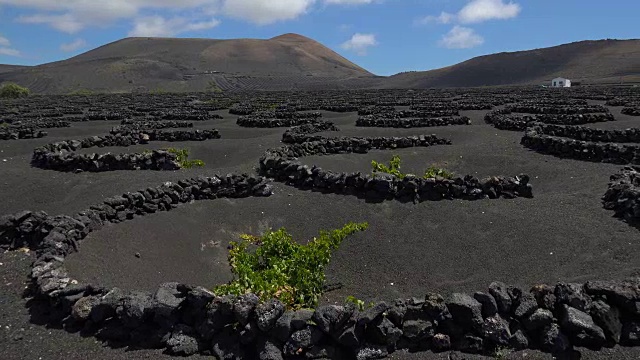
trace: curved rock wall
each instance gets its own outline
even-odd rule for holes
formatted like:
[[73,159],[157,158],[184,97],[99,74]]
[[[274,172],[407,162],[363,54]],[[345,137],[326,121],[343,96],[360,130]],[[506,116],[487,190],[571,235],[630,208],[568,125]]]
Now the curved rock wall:
[[32,165],[40,168],[61,171],[72,171],[76,172],[85,171],[96,172],[120,170],[176,170],[181,168],[180,164],[176,160],[176,155],[163,150],[156,150],[146,153],[120,154],[81,154],[74,152],[82,148],[117,146],[127,146],[154,141],[200,141],[220,138],[219,131],[213,130],[177,131],[168,132],[159,130],[122,132],[104,136],[95,136],[81,140],[75,140],[65,141],[49,144],[35,149],[31,161]]
[[359,117],[356,122],[356,126],[363,127],[382,127],[403,128],[426,127],[446,126],[455,125],[471,125],[471,120],[467,117],[452,117],[430,118],[386,118],[376,115],[368,115]]
[[293,127],[292,127],[285,131],[282,138],[282,142],[290,144],[307,142],[310,141],[319,141],[323,139],[322,135],[313,137],[309,135],[325,131],[340,131],[332,122],[327,122],[321,121]]
[[355,305],[323,305],[315,309],[289,310],[277,299],[262,301],[254,294],[238,296],[217,296],[207,289],[178,283],[165,283],[153,292],[123,290],[76,282],[64,268],[64,257],[78,250],[79,244],[90,232],[99,230],[105,223],[116,223],[159,211],[166,211],[190,201],[228,197],[269,196],[273,190],[263,179],[240,174],[188,179],[110,198],[72,216],[50,216],[43,212],[24,212],[0,218],[0,247],[5,249],[30,248],[37,254],[30,274],[32,297],[64,319],[65,329],[90,329],[101,340],[154,348],[164,348],[173,355],[209,354],[221,358],[283,359],[294,356],[310,358],[341,356],[360,359],[380,359],[400,348],[415,351],[445,351],[453,349],[471,353],[493,354],[498,349],[539,349],[561,355],[578,345],[594,349],[617,344],[639,347],[640,329],[640,279],[620,281],[591,281],[584,284],[562,283],[552,286],[542,284],[534,286],[528,291],[498,282],[491,283],[487,289],[473,294],[454,293],[446,296],[430,293],[424,296],[377,303],[359,310]]
[[164,150],[154,150],[148,153],[118,154],[113,154],[109,153],[105,154],[83,154],[60,152],[39,152],[35,150],[31,162],[33,166],[40,168],[66,172],[74,172],[78,173],[83,171],[96,172],[123,170],[179,170],[181,166],[177,159],[176,155]]
[[525,104],[514,104],[516,105],[507,106],[507,109],[512,112],[536,114],[563,114],[568,115],[594,113],[607,113],[610,111],[605,106],[599,105],[577,105],[557,106],[553,106],[542,104],[543,105]]
[[614,117],[611,113],[581,114],[572,115],[560,114],[549,114],[527,115],[517,116],[519,115],[513,115],[509,109],[503,109],[501,110],[493,111],[486,114],[484,119],[487,124],[492,124],[497,128],[502,130],[521,131],[525,130],[530,123],[539,123],[565,125],[574,125],[612,121],[616,121]]
[[602,198],[603,205],[605,209],[614,211],[616,217],[620,217],[630,223],[637,224],[640,217],[640,174],[638,167],[625,167],[620,173],[612,175],[607,190]]
[[317,119],[313,118],[302,118],[288,119],[266,118],[243,117],[239,117],[236,122],[237,125],[242,127],[261,128],[289,127],[293,126],[297,126],[317,122]]
[[323,138],[319,140],[302,142],[270,150],[260,159],[259,170],[261,174],[303,189],[313,189],[327,192],[340,193],[361,196],[371,200],[387,200],[394,199],[415,202],[458,198],[470,200],[486,198],[499,198],[532,197],[532,189],[527,174],[511,178],[497,177],[479,180],[471,176],[451,180],[441,178],[425,179],[413,176],[408,176],[402,179],[387,174],[365,175],[358,173],[335,173],[301,164],[295,158],[312,155],[346,153],[366,153],[372,149],[391,149],[413,147],[422,147],[451,144],[449,140],[438,138],[434,134],[399,138]]
[[597,142],[607,142],[630,143],[640,143],[640,128],[632,128],[621,130],[607,130],[594,128],[590,128],[582,126],[569,126],[542,124],[535,124],[535,125],[540,133],[547,135],[559,137],[565,137],[579,140]]
[[121,126],[115,127],[112,131],[112,133],[116,132],[127,131],[136,131],[156,129],[177,128],[191,128],[194,126],[193,122],[187,121],[145,121],[147,120],[139,121],[134,120],[129,119],[129,120],[121,120]]
[[313,155],[318,155],[344,153],[366,153],[372,149],[378,149],[382,150],[387,149],[418,147],[426,147],[434,145],[446,145],[451,143],[450,140],[439,138],[434,135],[419,135],[421,136],[398,137],[353,137],[323,138],[313,141],[308,141],[298,144],[293,144],[268,151],[266,155],[271,157],[275,156],[289,158],[299,157]]
[[369,200],[378,201],[395,199],[406,202],[436,201],[446,199],[458,199],[473,200],[487,198],[501,198],[532,197],[532,189],[527,175],[521,175],[514,177],[493,177],[481,180],[471,176],[453,179],[433,178],[426,179],[414,176],[406,176],[403,180],[387,174],[336,173],[313,166],[304,165],[297,161],[279,157],[274,157],[267,155],[260,160],[260,174],[302,189],[312,189],[326,192],[359,196]]
[[11,126],[24,127],[47,128],[57,128],[70,127],[70,122],[65,120],[55,120],[43,118],[38,118],[34,119],[23,119],[11,122]]
[[48,133],[37,128],[33,127],[26,127],[0,126],[0,140],[13,140],[30,139],[46,137]]
[[626,107],[621,110],[622,115],[623,114],[633,116],[640,116],[640,108],[630,107]]
[[535,125],[527,128],[521,142],[523,146],[544,154],[549,154],[564,158],[569,158],[587,161],[612,163],[621,164],[640,164],[640,146],[623,145],[612,143],[603,143],[583,141],[546,135],[542,131],[540,125]]

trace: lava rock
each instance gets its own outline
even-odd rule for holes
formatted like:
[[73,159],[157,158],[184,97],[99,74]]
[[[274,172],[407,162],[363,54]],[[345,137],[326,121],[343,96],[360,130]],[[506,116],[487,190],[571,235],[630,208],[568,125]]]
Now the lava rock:
[[283,360],[282,352],[277,345],[270,341],[266,339],[262,339],[258,342],[257,346],[258,360]]
[[434,326],[432,322],[424,320],[409,320],[404,322],[402,328],[403,332],[403,336],[410,342],[416,344],[424,341],[434,336],[435,332]]
[[294,317],[294,312],[290,311],[286,311],[276,322],[272,330],[272,333],[277,340],[284,342],[289,338],[292,332],[292,328],[291,323]]
[[236,319],[240,324],[244,326],[248,323],[250,318],[253,314],[256,307],[259,302],[259,299],[257,295],[250,293],[238,297],[233,305],[233,313]]
[[154,301],[153,311],[155,315],[154,320],[162,326],[167,326],[171,325],[177,321],[177,310],[185,299],[185,295],[178,290],[179,284],[175,282],[170,283],[165,283],[160,285],[160,286],[154,295],[153,301]]
[[557,304],[565,304],[584,312],[588,311],[592,301],[588,294],[585,293],[584,289],[582,284],[568,283],[560,283],[556,285],[554,295],[555,293]]
[[517,307],[515,308],[514,315],[519,319],[525,318],[531,315],[537,310],[538,306],[537,300],[535,298],[532,294],[523,294],[519,300]]
[[552,312],[546,309],[537,309],[536,311],[523,321],[525,328],[530,331],[534,331],[545,328],[552,324],[554,320],[554,317]]
[[640,346],[640,322],[628,322],[623,325],[620,344],[627,346]]
[[337,356],[337,349],[333,346],[326,344],[322,344],[320,345],[316,345],[311,348],[305,355],[305,359],[323,359],[321,360],[341,358]]
[[355,323],[350,326],[347,326],[337,338],[338,342],[348,348],[354,349],[360,347],[364,340],[365,336],[365,329],[364,325],[360,325]]
[[390,308],[386,302],[380,302],[367,309],[362,313],[360,315],[358,321],[366,325],[371,322],[379,316],[386,312]]
[[498,313],[498,309],[496,301],[494,297],[488,294],[481,292],[477,292],[473,294],[475,299],[482,304],[482,314],[484,318],[486,318],[494,316]]
[[451,349],[451,340],[449,336],[449,335],[438,333],[433,336],[432,341],[432,347],[434,351],[439,352],[447,351]]
[[185,326],[178,326],[172,333],[169,339],[166,344],[168,349],[169,353],[174,355],[189,356],[194,354],[199,351],[199,344],[197,339],[193,335],[194,332],[192,328]]
[[121,306],[118,306],[117,313],[123,324],[128,327],[133,328],[139,327],[148,317],[153,306],[151,294],[139,292],[135,292],[126,296],[123,300]]
[[296,311],[293,315],[293,317],[290,322],[291,323],[291,327],[294,331],[303,329],[307,326],[312,319],[314,314],[314,310],[308,309],[301,309]]
[[83,322],[89,319],[94,308],[101,303],[100,297],[96,296],[90,296],[86,297],[83,297],[76,301],[72,308],[71,316],[76,320]]
[[100,303],[94,306],[91,312],[91,321],[94,323],[99,323],[111,317],[115,316],[118,308],[121,304],[123,299],[127,295],[121,289],[117,288],[113,288],[108,292],[100,298]]
[[561,309],[561,326],[576,345],[597,349],[603,346],[606,340],[603,330],[597,326],[590,315],[567,305],[563,305]]
[[284,349],[283,350],[284,354],[290,356],[301,355],[303,354],[314,345],[318,344],[322,338],[322,333],[318,331],[318,329],[314,327],[308,327],[308,328],[294,332],[287,341],[284,345]]
[[215,297],[207,306],[205,310],[205,317],[197,328],[200,335],[206,339],[210,339],[219,331],[223,329],[226,324],[232,323],[235,318],[233,311],[235,299],[231,296],[224,296],[222,297]]
[[250,322],[246,324],[239,334],[239,339],[241,344],[247,346],[253,343],[259,334],[259,330],[257,325],[254,321],[250,321]]
[[455,347],[463,352],[468,353],[472,353],[476,354],[482,352],[484,347],[484,343],[482,338],[468,334],[463,337],[457,344]]
[[406,303],[402,300],[396,300],[395,304],[387,311],[387,318],[393,323],[397,326],[401,326],[403,322],[407,308]]
[[619,310],[615,307],[609,305],[603,301],[599,300],[592,303],[590,314],[597,325],[601,327],[605,334],[608,340],[616,344],[620,342],[622,327]]
[[509,340],[509,347],[519,351],[519,350],[523,350],[528,348],[529,346],[529,339],[524,331],[520,330],[517,330],[511,337]]
[[511,335],[509,324],[503,319],[499,316],[496,316],[485,319],[483,324],[481,333],[483,338],[488,341],[499,346],[508,346]]
[[479,328],[483,325],[482,310],[482,305],[476,300],[469,295],[458,293],[454,293],[449,296],[446,303],[448,309],[456,323],[467,329],[475,328]]
[[387,348],[383,346],[370,345],[366,345],[358,350],[356,357],[357,360],[369,360],[382,359],[386,358],[389,354]]
[[221,360],[236,360],[245,358],[245,352],[236,334],[229,330],[225,329],[225,331],[219,334],[213,339],[212,344],[212,353],[216,359]]
[[509,314],[511,310],[512,302],[511,297],[507,291],[507,287],[504,283],[500,282],[494,282],[489,285],[489,292],[494,298],[498,306],[498,311],[502,314]]
[[332,335],[336,335],[336,332],[340,330],[347,320],[348,321],[352,314],[343,306],[331,305],[327,305],[316,308],[313,318],[319,329],[328,334]]
[[368,338],[372,339],[376,344],[389,346],[394,347],[403,334],[403,331],[396,327],[390,320],[385,317],[377,317],[374,321],[367,326]]
[[562,354],[567,353],[573,349],[573,348],[567,336],[562,333],[559,326],[556,324],[551,324],[542,331],[541,336],[540,345],[542,350],[556,354]]
[[255,310],[257,321],[257,325],[260,330],[265,332],[271,330],[276,323],[280,316],[284,313],[285,309],[284,304],[278,300],[273,299],[258,305]]
[[590,281],[585,284],[585,290],[590,295],[602,295],[606,296],[608,302],[617,307],[634,315],[640,315],[640,279],[634,279],[636,280],[614,281]]

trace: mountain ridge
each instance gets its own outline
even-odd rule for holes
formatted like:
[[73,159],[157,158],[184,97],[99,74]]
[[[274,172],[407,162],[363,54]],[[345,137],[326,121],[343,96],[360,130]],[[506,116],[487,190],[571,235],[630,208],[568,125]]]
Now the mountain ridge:
[[636,39],[620,40],[612,39],[586,40],[536,49],[497,53],[478,56],[454,65],[432,70],[400,73],[389,77],[388,86],[400,85],[400,87],[441,87],[515,85],[521,85],[537,83],[546,83],[555,77],[562,76],[586,83],[595,83],[611,81],[616,77],[634,81],[640,81],[640,40]]
[[152,38],[144,37],[124,38],[98,47],[68,59],[34,66],[0,65],[0,81],[14,81],[30,88],[37,93],[65,93],[80,89],[109,92],[116,91],[198,91],[213,90],[313,90],[330,89],[464,87],[537,84],[546,83],[553,77],[562,76],[582,83],[595,83],[640,81],[640,40],[586,40],[544,48],[482,55],[453,65],[433,70],[404,72],[386,77],[375,75],[314,40],[299,34],[287,33],[267,39]]

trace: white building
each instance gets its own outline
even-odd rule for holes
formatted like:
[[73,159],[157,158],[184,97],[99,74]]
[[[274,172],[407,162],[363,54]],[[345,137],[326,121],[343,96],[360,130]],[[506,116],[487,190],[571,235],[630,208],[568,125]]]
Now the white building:
[[552,80],[552,87],[571,87],[571,82],[569,79],[561,78],[563,77],[559,77]]

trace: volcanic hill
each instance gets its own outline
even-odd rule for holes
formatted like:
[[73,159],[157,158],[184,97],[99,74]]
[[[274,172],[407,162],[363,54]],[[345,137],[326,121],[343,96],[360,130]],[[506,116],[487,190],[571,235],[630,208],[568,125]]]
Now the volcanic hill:
[[80,89],[99,91],[129,91],[136,90],[159,91],[190,91],[224,89],[286,89],[320,82],[321,84],[336,83],[359,77],[371,78],[372,74],[316,41],[297,34],[287,34],[265,40],[255,39],[235,39],[227,40],[172,38],[127,38],[108,44],[66,60],[5,72],[0,66],[0,81],[15,81],[38,93],[65,93]]
[[389,77],[377,76],[350,61],[316,41],[297,34],[285,34],[269,39],[232,39],[228,40],[169,38],[126,38],[100,47],[66,60],[30,67],[7,65],[0,65],[0,82],[12,81],[28,87],[35,93],[67,93],[79,90],[90,90],[98,92],[128,92],[268,90],[323,90],[377,88],[428,88],[542,84],[549,84],[551,79],[558,76],[570,78],[574,83],[591,84],[640,83],[640,40],[607,40],[585,41],[526,51],[509,52],[480,56],[458,64],[436,70],[403,72]]
[[559,76],[568,78],[573,81],[587,84],[602,83],[640,82],[640,40],[598,40],[596,41],[583,41],[551,47],[525,51],[499,53],[477,57],[455,65],[430,71],[407,72],[388,77],[383,87],[394,88],[465,87],[534,84],[549,84],[551,79]]

